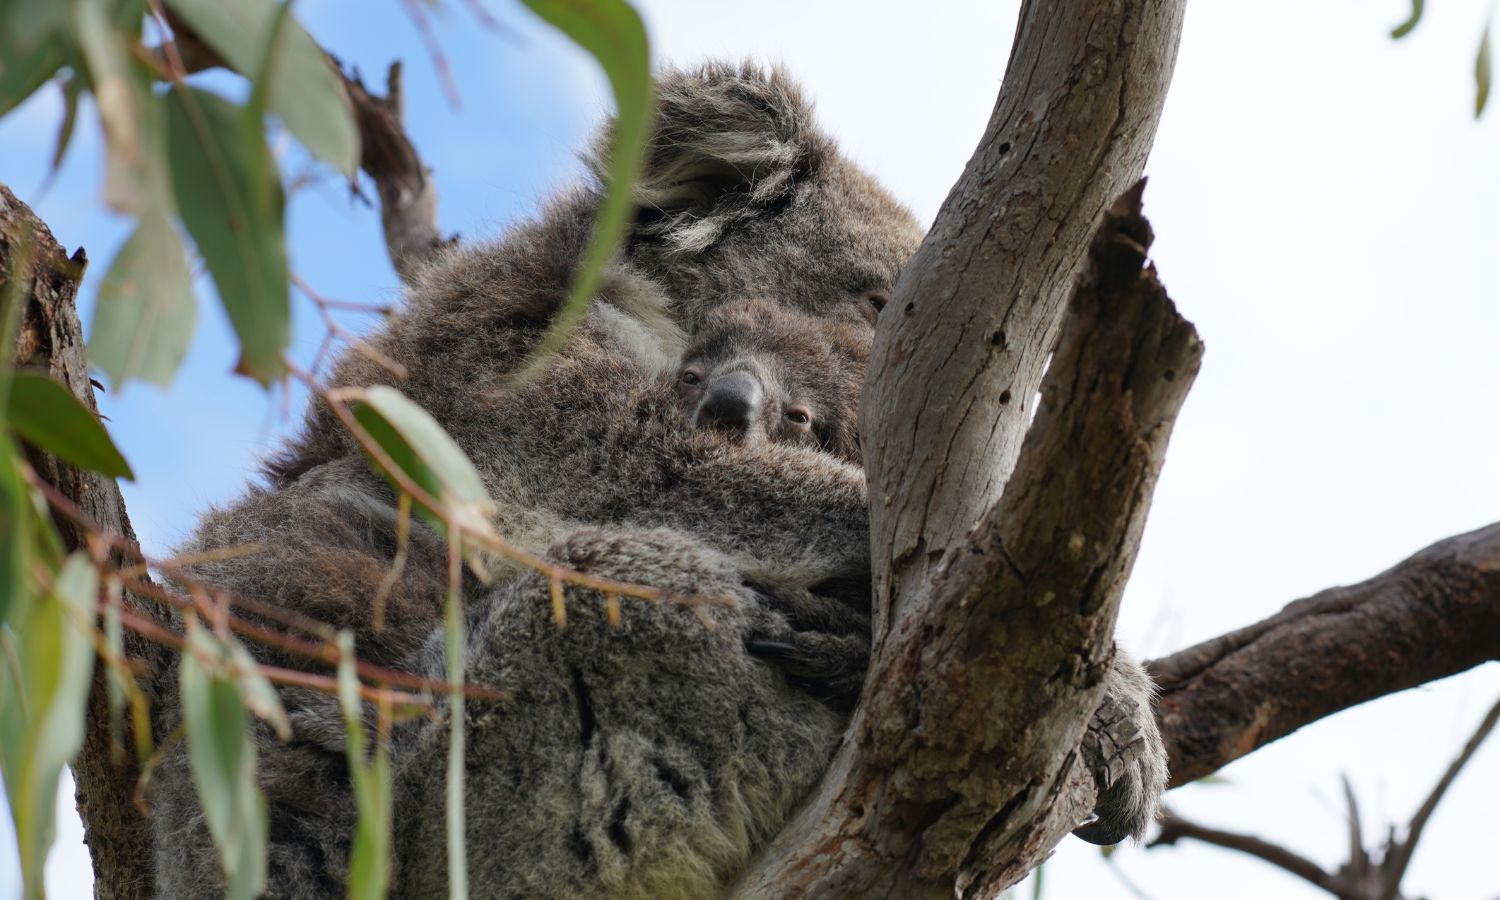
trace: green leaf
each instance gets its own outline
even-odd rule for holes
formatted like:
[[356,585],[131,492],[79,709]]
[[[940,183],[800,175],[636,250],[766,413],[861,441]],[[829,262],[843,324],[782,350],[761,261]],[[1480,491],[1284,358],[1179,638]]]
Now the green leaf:
[[77,466],[111,476],[133,480],[133,474],[95,414],[87,409],[70,391],[44,375],[31,372],[16,372],[12,378],[10,396],[6,411],[11,427],[31,444]]
[[[448,855],[449,892],[451,900],[466,900],[468,894],[467,875],[465,808],[465,725],[466,721],[465,702],[462,685],[465,668],[465,625],[462,610],[459,573],[455,565],[450,564],[448,587],[444,611],[445,657],[446,675],[450,685],[448,698],[449,740],[445,791],[445,832]],[[455,559],[462,555],[462,535],[449,536],[455,543],[452,552]]]
[[597,215],[594,231],[567,297],[531,357],[518,374],[519,379],[531,378],[563,347],[584,318],[598,288],[604,268],[615,255],[635,212],[634,188],[641,171],[652,118],[654,97],[648,40],[639,15],[625,0],[524,0],[529,9],[566,34],[596,58],[610,80],[616,104],[616,119],[605,195]]
[[13,613],[18,615],[25,609],[25,601],[30,589],[30,545],[28,488],[16,466],[16,453],[12,441],[0,437],[0,626],[10,622]]
[[[0,115],[7,113],[19,105],[50,80],[67,61],[66,45],[62,38],[54,37],[24,50],[18,46],[12,34],[4,33],[0,35]],[[67,9],[63,3],[57,3],[58,8]]]
[[86,65],[108,148],[105,199],[115,210],[139,215],[161,203],[165,185],[159,169],[159,123],[153,115],[154,105],[143,68],[132,61],[130,36],[118,29],[112,20],[112,4],[107,0],[74,0],[73,28]]
[[225,652],[221,645],[190,620],[179,672],[182,708],[191,770],[198,796],[228,882],[228,897],[232,900],[251,900],[264,890],[266,873],[267,815],[265,800],[255,783],[255,745],[245,700],[238,683],[227,674]]
[[293,737],[289,719],[278,694],[243,644],[232,638],[224,639],[232,675],[237,679],[244,697],[246,707],[257,717],[268,723],[282,741],[288,741]]
[[1408,19],[1392,30],[1391,37],[1398,40],[1410,34],[1420,22],[1424,11],[1425,0],[1411,0],[1412,10]]
[[97,572],[83,553],[73,553],[58,572],[48,595],[28,605],[16,628],[3,627],[5,665],[0,668],[0,757],[19,848],[26,899],[41,897],[43,865],[54,838],[57,785],[63,766],[75,756],[83,742],[85,711],[94,655],[91,639],[98,591]]
[[89,358],[118,388],[131,378],[168,386],[187,351],[192,335],[197,311],[186,261],[186,250],[178,234],[166,216],[156,213],[142,217],[134,234],[116,256],[101,284],[88,340]]
[[263,142],[263,135],[246,136],[241,125],[240,108],[213,93],[179,85],[167,94],[170,166],[182,218],[204,259],[240,341],[242,354],[236,369],[267,385],[285,374],[281,355],[290,337],[287,267],[284,244],[282,192],[274,171],[266,172],[270,182],[253,182],[255,152],[270,153],[250,148],[249,141]]
[[494,506],[477,471],[459,446],[426,411],[394,389],[384,386],[345,390],[341,396],[357,401],[354,413],[358,421],[405,475],[432,496],[440,507],[429,511],[440,525],[452,521],[462,530],[480,534],[491,533]]
[[357,170],[360,158],[359,134],[344,86],[332,63],[303,28],[294,21],[287,21],[279,30],[274,52],[270,45],[281,6],[271,0],[170,0],[169,4],[201,38],[221,54],[233,69],[254,79],[262,70],[265,59],[271,58],[266,105],[310,151],[352,178]]
[[54,0],[7,0],[0,23],[6,35],[6,39],[14,47],[23,51],[31,49],[65,27],[71,4]]
[[383,900],[388,890],[391,854],[391,775],[388,744],[377,736],[372,754],[367,748],[352,635],[344,630],[338,635],[339,661],[337,674],[338,694],[346,732],[346,750],[358,813],[350,863],[349,896],[354,900]]
[[64,118],[60,126],[53,156],[50,165],[49,178],[53,177],[61,166],[71,142],[76,123],[79,100],[85,88],[85,78],[76,73],[63,84]]
[[1476,86],[1475,113],[1476,120],[1482,115],[1486,106],[1490,91],[1492,79],[1492,72],[1490,38],[1490,23],[1486,22],[1476,57],[1474,70]]

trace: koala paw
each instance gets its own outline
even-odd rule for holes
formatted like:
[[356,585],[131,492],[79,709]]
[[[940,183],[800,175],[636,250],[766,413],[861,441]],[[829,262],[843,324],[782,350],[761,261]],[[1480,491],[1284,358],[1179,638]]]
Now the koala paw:
[[725,594],[722,585],[738,583],[738,578],[727,559],[691,538],[669,529],[631,529],[581,528],[554,545],[551,550],[552,557],[570,568],[613,580],[657,588],[670,594],[694,595],[706,593]]
[[798,589],[773,588],[762,585],[752,587],[763,606],[744,642],[748,653],[778,670],[787,683],[840,711],[851,710],[862,689],[869,656],[869,624],[866,616],[855,612],[839,600]]
[[1166,754],[1152,708],[1154,688],[1141,665],[1125,654],[1118,652],[1105,697],[1095,713],[1080,748],[1102,792],[1092,819],[1074,830],[1075,836],[1098,845],[1116,844],[1128,838],[1138,838],[1157,817],[1158,802],[1168,780]]

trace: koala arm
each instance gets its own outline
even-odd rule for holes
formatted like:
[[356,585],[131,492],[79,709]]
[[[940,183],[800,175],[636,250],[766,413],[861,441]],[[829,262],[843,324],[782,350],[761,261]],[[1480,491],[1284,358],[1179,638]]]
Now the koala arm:
[[[560,629],[552,622],[546,580],[529,573],[492,589],[473,603],[465,678],[511,690],[514,702],[466,701],[468,873],[475,896],[709,897],[782,822],[793,804],[821,773],[843,723],[839,713],[794,688],[746,647],[760,634],[784,638],[794,627],[744,584],[733,560],[676,531],[593,528],[576,531],[552,548],[555,558],[586,572],[653,583],[673,592],[722,601],[694,608],[668,602],[624,600],[620,625],[612,628],[597,593],[568,590],[568,627]],[[420,722],[400,736],[396,752],[398,852],[406,865],[399,896],[440,896],[446,891],[442,797],[447,723]],[[432,670],[441,666],[441,646],[434,642],[418,665]]]

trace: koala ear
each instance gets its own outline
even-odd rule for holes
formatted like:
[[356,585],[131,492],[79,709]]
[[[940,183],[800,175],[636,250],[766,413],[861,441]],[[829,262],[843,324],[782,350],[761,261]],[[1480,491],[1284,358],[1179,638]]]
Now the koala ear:
[[[744,64],[711,63],[695,70],[667,70],[658,79],[658,112],[643,174],[637,189],[637,234],[661,238],[684,252],[707,250],[734,223],[763,213],[788,199],[798,179],[813,170],[828,152],[828,141],[813,128],[811,105],[783,72]],[[597,176],[603,178],[608,137],[602,137],[587,161]]]

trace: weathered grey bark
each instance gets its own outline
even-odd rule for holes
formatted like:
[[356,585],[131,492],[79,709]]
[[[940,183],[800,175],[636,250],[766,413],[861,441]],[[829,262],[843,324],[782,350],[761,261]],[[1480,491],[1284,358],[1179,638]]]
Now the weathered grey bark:
[[[1074,751],[1099,694],[1118,595],[1128,573],[1165,437],[1197,357],[1163,302],[1111,308],[1098,297],[1102,347],[1082,351],[1082,333],[1065,339],[1049,380],[1074,402],[1039,418],[1021,466],[1017,462],[1035,394],[1100,215],[1143,171],[1175,60],[1184,3],[1179,0],[1024,2],[1004,84],[984,137],[900,283],[878,331],[864,406],[865,463],[870,477],[877,638],[872,673],[844,743],[816,796],[739,882],[743,896],[978,896],[1015,882],[1088,812],[1096,788]],[[1185,377],[1139,407],[1130,392],[1169,370]]]
[[1152,662],[1149,668],[1162,690],[1157,710],[1169,751],[1172,782],[1176,786],[1200,778],[1259,747],[1338,710],[1463,671],[1500,656],[1500,522],[1431,545],[1383,573],[1354,586],[1331,588],[1295,602],[1266,620]]
[[1006,491],[979,524],[937,560],[922,617],[906,616],[878,650],[854,724],[824,790],[783,835],[741,890],[745,896],[988,896],[1020,879],[1089,812],[1098,791],[1078,749],[1113,658],[1113,625],[1175,417],[1197,371],[1203,348],[1192,327],[1178,315],[1144,260],[1151,233],[1140,213],[1140,185],[1109,214],[1094,243],[1043,389],[1043,400]]
[[[94,867],[95,895],[102,900],[144,900],[153,894],[150,825],[132,801],[141,763],[133,755],[128,718],[122,738],[125,752],[117,764],[114,759],[103,668],[96,667],[90,691],[86,735],[82,750],[72,766],[76,782],[76,797]],[[8,270],[17,239],[29,230],[34,274],[11,356],[16,366],[42,371],[71,390],[91,411],[97,412],[81,326],[75,308],[76,294],[87,264],[82,248],[70,258],[44,223],[4,185],[0,183],[0,286],[17,274]],[[39,476],[62,492],[99,526],[134,543],[134,536],[115,480],[74,467],[28,446],[27,459]],[[53,517],[68,550],[88,549],[88,533],[70,518]],[[155,646],[127,634],[126,655],[151,669],[159,658]],[[117,554],[111,550],[112,564],[129,564]]]

